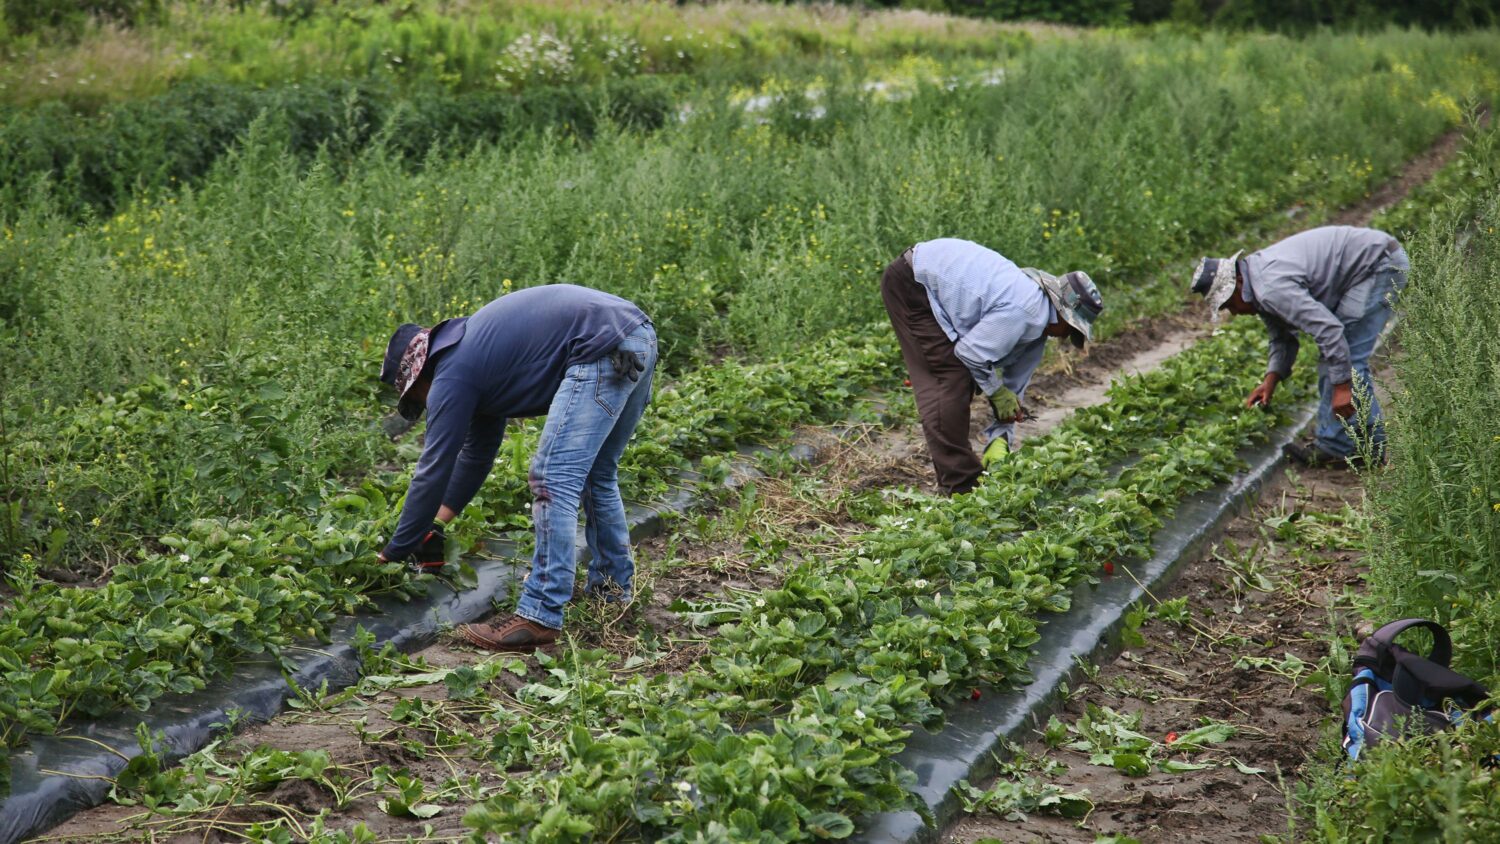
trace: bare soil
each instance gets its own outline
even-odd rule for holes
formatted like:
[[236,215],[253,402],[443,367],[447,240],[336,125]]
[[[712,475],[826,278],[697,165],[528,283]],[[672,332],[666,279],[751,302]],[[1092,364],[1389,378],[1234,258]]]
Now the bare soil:
[[[1032,813],[1023,824],[987,812],[963,818],[943,833],[942,842],[972,842],[993,837],[1012,844],[1090,842],[1103,835],[1129,835],[1143,842],[1213,841],[1222,844],[1250,844],[1287,832],[1286,783],[1294,780],[1318,738],[1319,724],[1333,712],[1318,681],[1298,682],[1263,668],[1235,667],[1240,656],[1265,657],[1279,662],[1290,654],[1312,665],[1325,658],[1331,621],[1342,629],[1353,622],[1344,594],[1360,582],[1363,532],[1345,523],[1364,495],[1357,476],[1345,470],[1288,471],[1264,492],[1261,504],[1232,523],[1222,541],[1188,568],[1159,599],[1187,597],[1192,619],[1187,626],[1152,620],[1140,628],[1146,644],[1129,648],[1073,691],[1059,718],[1073,724],[1090,704],[1142,715],[1140,731],[1162,743],[1211,719],[1236,725],[1236,736],[1206,752],[1172,756],[1219,766],[1175,775],[1154,770],[1144,777],[1129,777],[1114,768],[1089,764],[1088,755],[1065,747],[1051,748],[1037,736],[1021,749],[1027,757],[1059,763],[1066,770],[1044,780],[1087,796],[1095,808],[1083,821]],[[1246,586],[1246,573],[1265,575],[1273,586],[1270,592]],[[1241,774],[1230,759],[1265,773]]]

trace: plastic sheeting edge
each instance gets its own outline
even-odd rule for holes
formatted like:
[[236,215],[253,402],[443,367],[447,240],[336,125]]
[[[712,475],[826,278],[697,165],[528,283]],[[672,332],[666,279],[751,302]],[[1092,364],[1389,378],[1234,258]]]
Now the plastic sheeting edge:
[[1253,505],[1262,489],[1287,462],[1281,447],[1297,438],[1311,424],[1316,405],[1302,405],[1294,414],[1292,423],[1275,431],[1269,441],[1240,452],[1250,466],[1226,482],[1184,501],[1172,518],[1153,536],[1154,553],[1149,560],[1135,562],[1096,587],[1084,583],[1074,588],[1072,605],[1065,614],[1044,617],[1039,640],[1028,665],[1034,679],[1028,686],[1012,690],[994,690],[974,703],[961,703],[948,712],[945,726],[935,734],[916,729],[897,760],[919,777],[914,791],[936,823],[929,827],[916,811],[886,812],[862,818],[851,841],[872,844],[931,844],[961,810],[953,788],[960,780],[979,780],[996,773],[995,755],[1003,755],[1005,744],[1021,740],[1057,708],[1061,686],[1076,679],[1077,660],[1097,660],[1118,653],[1125,613],[1141,598],[1172,583],[1188,561],[1198,555],[1245,507]]

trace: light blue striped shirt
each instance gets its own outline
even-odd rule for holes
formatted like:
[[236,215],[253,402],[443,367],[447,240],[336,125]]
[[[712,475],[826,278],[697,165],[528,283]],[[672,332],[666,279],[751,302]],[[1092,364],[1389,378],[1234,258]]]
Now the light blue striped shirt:
[[925,287],[937,324],[955,344],[955,352],[988,397],[1003,386],[1020,396],[1041,360],[1045,342],[1044,330],[1054,320],[1055,311],[1040,285],[1009,259],[979,244],[959,239],[937,239],[916,244],[912,257],[914,278]]

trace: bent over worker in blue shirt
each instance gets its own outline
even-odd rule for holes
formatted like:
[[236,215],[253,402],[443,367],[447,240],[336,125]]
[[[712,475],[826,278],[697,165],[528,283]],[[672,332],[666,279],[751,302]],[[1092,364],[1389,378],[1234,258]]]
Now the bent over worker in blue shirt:
[[[1104,307],[1098,291],[1086,273],[1077,270],[1059,278],[1033,268],[1020,268],[998,253],[979,244],[959,239],[937,239],[916,244],[886,267],[880,288],[908,370],[939,488],[950,495],[972,490],[984,468],[1004,456],[1013,444],[1015,422],[1024,417],[1020,399],[1042,357],[1046,337],[1070,337],[1079,349],[1090,338],[1091,324]],[[983,462],[969,444],[970,401],[975,389],[986,396],[995,416],[984,431],[985,446]]]
[[412,423],[427,411],[426,440],[395,533],[380,555],[383,560],[411,560],[417,569],[442,566],[443,528],[470,502],[493,466],[507,419],[547,415],[528,477],[534,500],[535,553],[515,614],[495,624],[462,625],[457,632],[471,643],[493,650],[528,651],[556,640],[574,584],[579,503],[587,515],[586,538],[593,555],[586,588],[608,599],[628,599],[634,569],[624,508],[618,485],[618,461],[650,398],[657,353],[656,335],[648,316],[626,299],[583,287],[562,284],[523,289],[494,300],[469,317],[446,320],[429,329],[408,323],[398,328],[387,346],[381,378],[399,392],[398,413]]

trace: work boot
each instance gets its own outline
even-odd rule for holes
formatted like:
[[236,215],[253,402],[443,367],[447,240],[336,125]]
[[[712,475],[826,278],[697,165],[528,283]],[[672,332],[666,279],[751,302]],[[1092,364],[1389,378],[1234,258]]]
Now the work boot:
[[583,591],[584,598],[597,600],[604,603],[628,603],[632,598],[631,592],[626,588],[611,580],[587,585]]
[[458,626],[454,631],[463,639],[476,646],[493,651],[526,653],[556,642],[559,632],[517,615],[512,615],[495,624],[467,624]]

